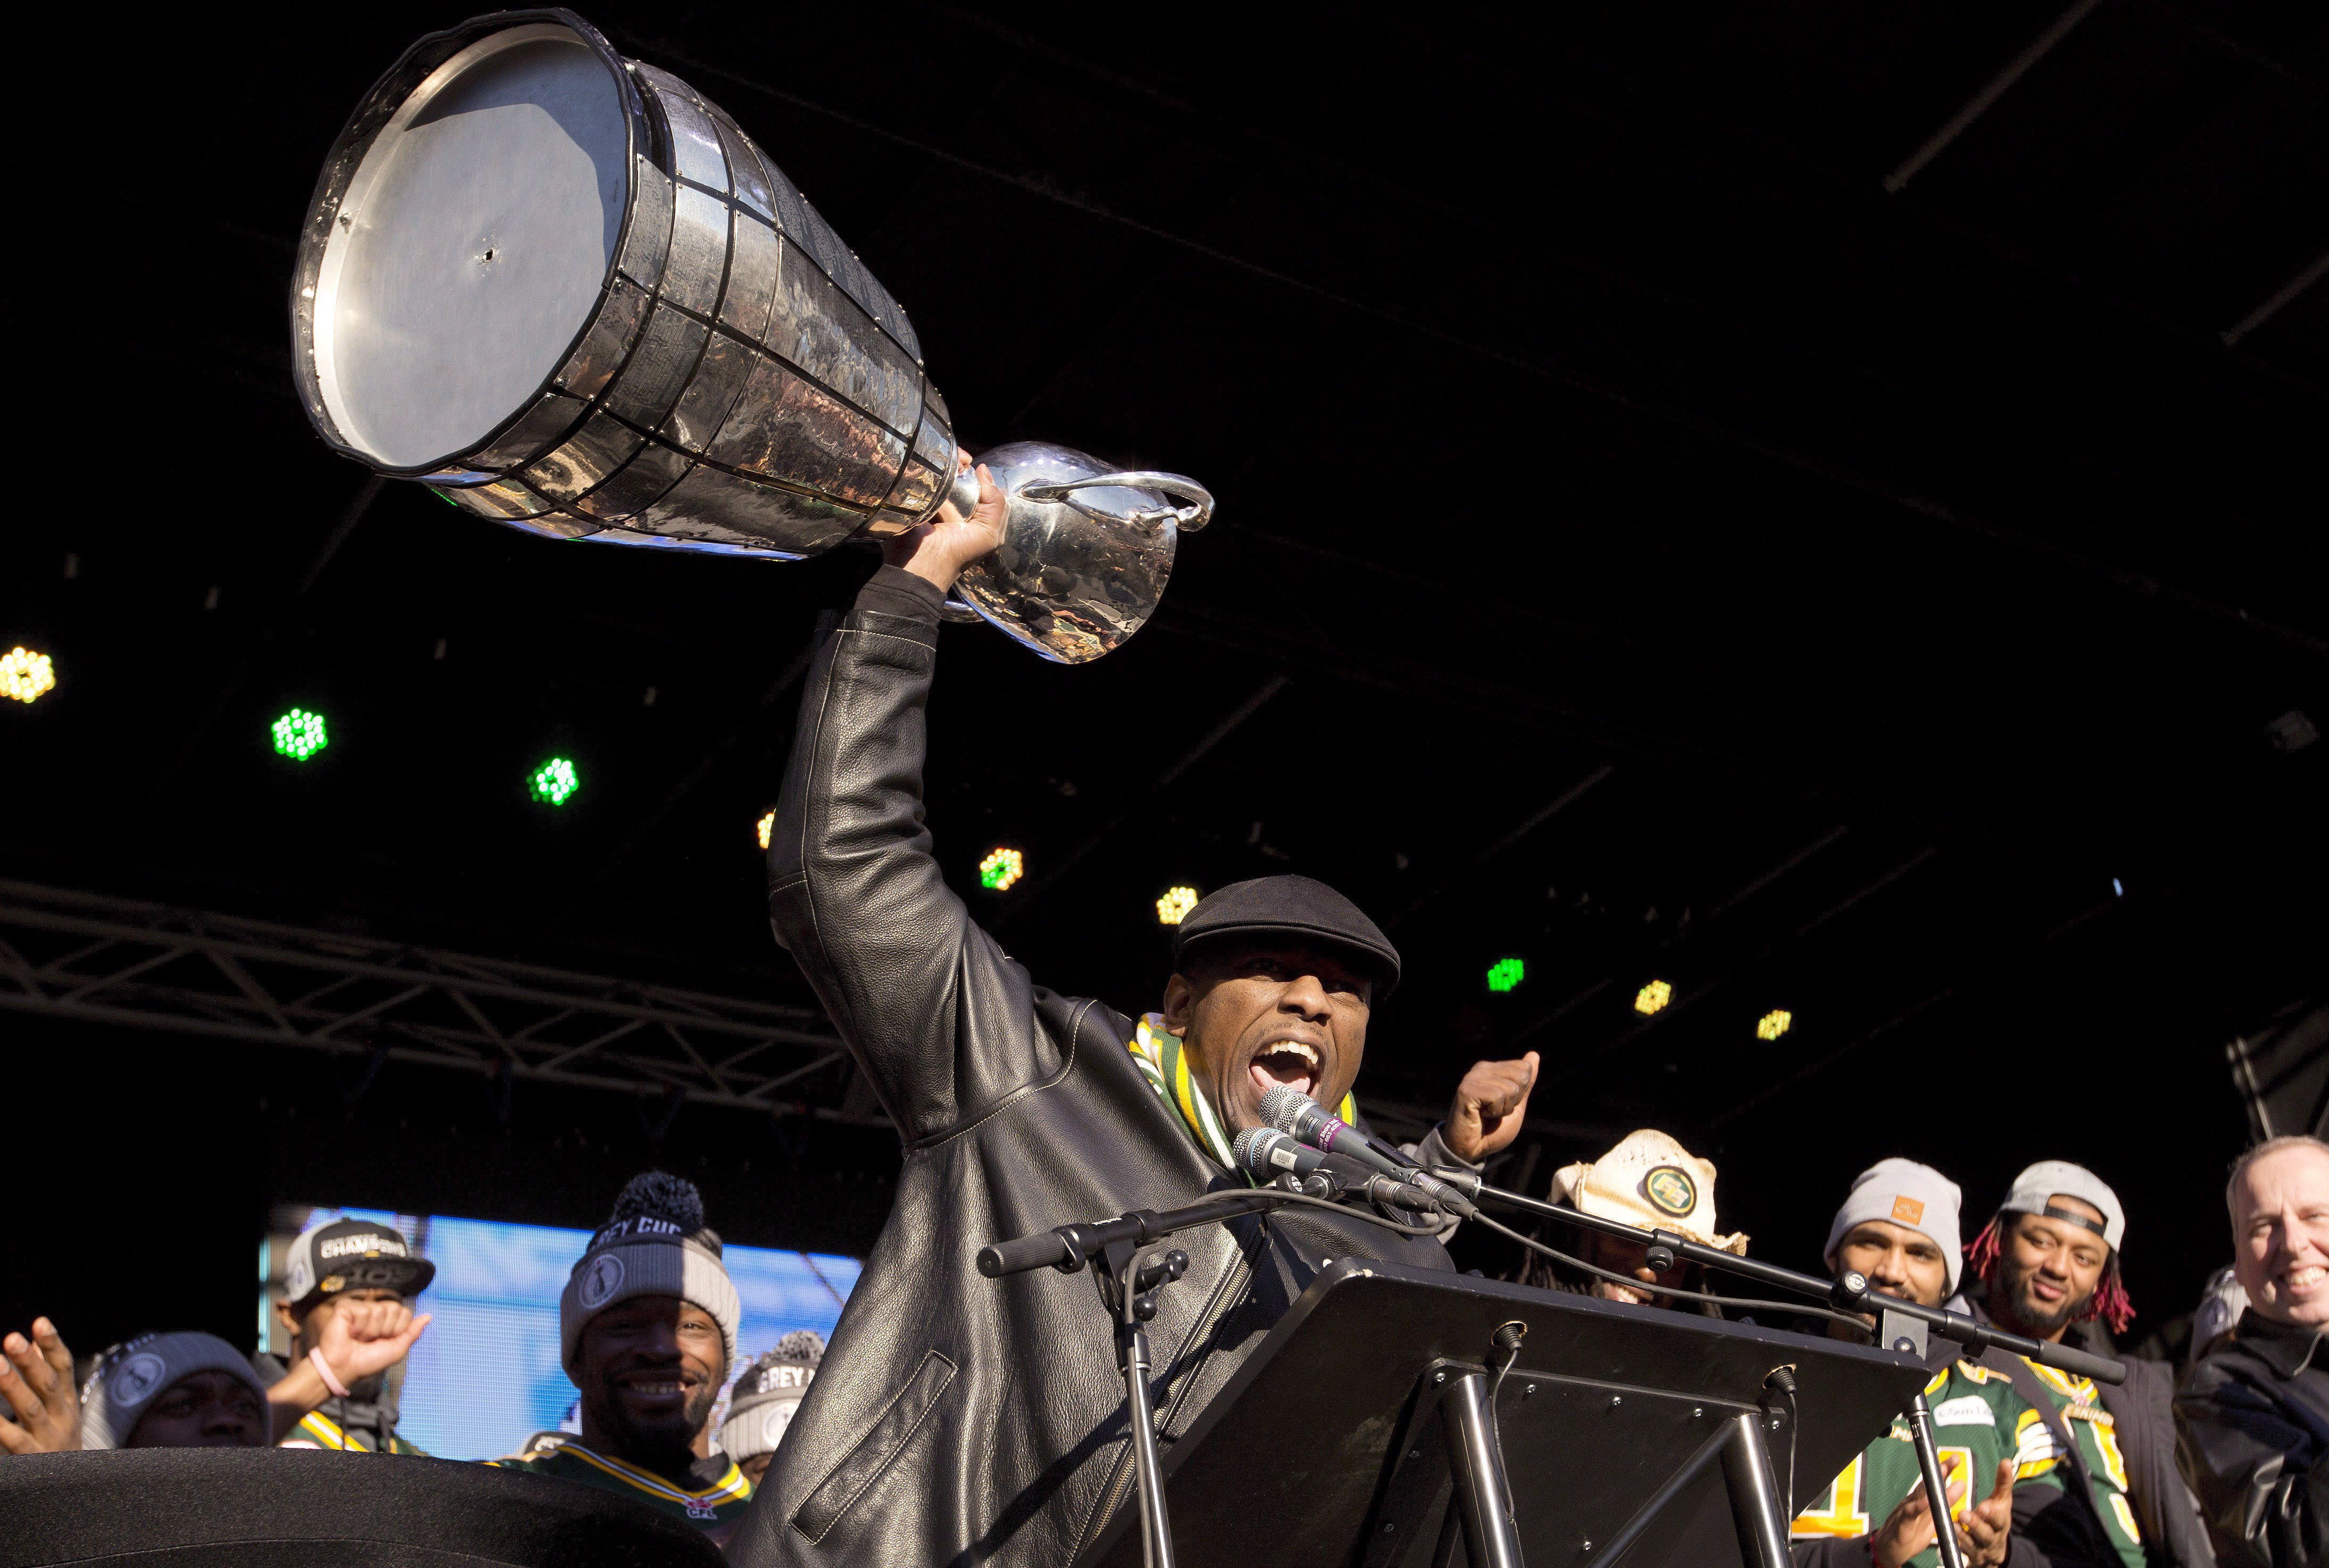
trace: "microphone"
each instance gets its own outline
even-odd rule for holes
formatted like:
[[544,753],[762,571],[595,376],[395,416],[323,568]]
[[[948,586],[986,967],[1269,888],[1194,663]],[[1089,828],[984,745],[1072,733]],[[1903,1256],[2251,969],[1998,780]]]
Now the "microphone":
[[[1350,1185],[1330,1170],[1324,1170],[1325,1154],[1301,1144],[1286,1132],[1268,1127],[1242,1130],[1233,1143],[1233,1156],[1240,1167],[1266,1181],[1288,1176],[1297,1178],[1313,1176],[1322,1185],[1312,1195],[1336,1196]],[[1391,1176],[1376,1175],[1367,1177],[1360,1190],[1370,1200],[1384,1206],[1419,1211],[1437,1209],[1438,1198],[1422,1187]],[[1300,1184],[1307,1190],[1312,1183]]]
[[1241,1130],[1234,1139],[1233,1155],[1240,1168],[1267,1180],[1285,1171],[1302,1176],[1318,1169],[1325,1163],[1325,1155],[1302,1144],[1284,1131],[1272,1128],[1259,1128]]
[[1469,1218],[1477,1213],[1470,1199],[1452,1185],[1381,1152],[1367,1137],[1321,1107],[1307,1095],[1288,1084],[1278,1084],[1263,1093],[1259,1110],[1277,1129],[1322,1151],[1343,1154],[1394,1182],[1410,1185],[1432,1197],[1439,1206]]

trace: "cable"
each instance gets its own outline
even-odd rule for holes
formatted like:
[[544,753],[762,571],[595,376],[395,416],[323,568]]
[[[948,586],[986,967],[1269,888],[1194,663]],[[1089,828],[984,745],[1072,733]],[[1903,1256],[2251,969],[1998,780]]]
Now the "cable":
[[1281,1188],[1264,1188],[1278,1193],[1290,1203],[1324,1209],[1343,1216],[1358,1219],[1400,1233],[1419,1236],[1437,1236],[1444,1230],[1445,1223],[1420,1226],[1404,1224],[1363,1208],[1290,1192]]
[[1796,1454],[1799,1418],[1796,1396],[1796,1384],[1793,1365],[1784,1365],[1774,1369],[1766,1381],[1766,1387],[1783,1395],[1787,1403],[1788,1440],[1787,1490],[1785,1494],[1789,1507],[1795,1507]]
[[1764,1309],[1826,1318],[1865,1333],[1868,1326],[1861,1318],[1823,1308],[1786,1301],[1735,1298],[1646,1284],[1636,1278],[1597,1267],[1481,1214],[1475,1221],[1532,1250],[1602,1279],[1646,1294],[1741,1309]]

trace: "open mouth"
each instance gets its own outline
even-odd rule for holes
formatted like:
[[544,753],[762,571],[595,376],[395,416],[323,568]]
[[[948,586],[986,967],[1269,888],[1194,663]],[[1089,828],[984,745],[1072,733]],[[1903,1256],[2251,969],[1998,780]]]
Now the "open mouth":
[[1316,1047],[1298,1040],[1284,1039],[1266,1043],[1249,1065],[1249,1072],[1258,1094],[1281,1084],[1292,1086],[1306,1095],[1314,1094],[1321,1076],[1322,1056]]
[[2329,1270],[2318,1265],[2293,1268],[2281,1275],[2281,1282],[2285,1290],[2292,1296],[2301,1296],[2312,1293],[2329,1282]]

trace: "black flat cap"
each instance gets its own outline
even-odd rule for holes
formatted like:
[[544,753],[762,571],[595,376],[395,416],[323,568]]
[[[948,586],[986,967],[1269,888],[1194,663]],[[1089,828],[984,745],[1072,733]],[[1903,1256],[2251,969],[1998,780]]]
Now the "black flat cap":
[[1183,968],[1183,953],[1193,944],[1229,936],[1285,937],[1324,941],[1349,952],[1375,976],[1377,1001],[1395,988],[1400,971],[1400,953],[1365,912],[1337,891],[1310,877],[1285,874],[1239,882],[1219,889],[1200,901],[1175,929],[1172,955],[1176,970]]

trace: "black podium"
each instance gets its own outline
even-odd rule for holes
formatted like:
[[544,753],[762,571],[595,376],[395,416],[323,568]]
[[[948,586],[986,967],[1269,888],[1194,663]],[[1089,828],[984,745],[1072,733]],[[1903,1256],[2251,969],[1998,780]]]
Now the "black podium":
[[698,1529],[629,1498],[561,1479],[442,1459],[264,1449],[148,1449],[0,1458],[0,1568],[60,1563],[147,1568],[722,1568],[723,1555]]
[[[1268,1562],[1278,1568],[1400,1568],[1528,1562],[1542,1568],[1760,1565],[1777,1545],[1784,1562],[1786,1521],[1892,1422],[1930,1375],[1913,1357],[1833,1340],[1387,1263],[1342,1261],[1325,1270],[1166,1455],[1163,1467],[1174,1539],[1183,1568]],[[1139,1568],[1140,1523],[1128,1502],[1080,1560],[1079,1568]],[[1493,1507],[1497,1487],[1508,1488],[1509,1509]]]

